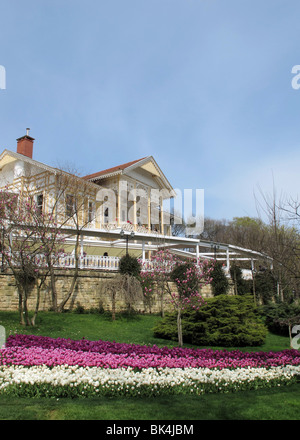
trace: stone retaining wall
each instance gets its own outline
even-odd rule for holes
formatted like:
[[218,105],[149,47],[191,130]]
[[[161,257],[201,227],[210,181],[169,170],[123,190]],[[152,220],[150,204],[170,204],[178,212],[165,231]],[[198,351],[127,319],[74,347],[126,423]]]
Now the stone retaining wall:
[[[112,306],[111,296],[105,288],[106,284],[117,276],[118,272],[108,272],[92,270],[81,270],[72,296],[67,303],[65,308],[71,310],[79,306],[83,307],[85,310],[102,308],[105,310],[111,310]],[[13,311],[18,310],[18,305],[19,299],[16,284],[13,275],[9,273],[0,273],[0,310]],[[67,271],[57,271],[56,275],[57,279],[56,284],[59,304],[66,293],[72,280],[73,273],[72,269]],[[51,308],[51,292],[48,280],[41,292],[41,296],[39,310],[46,311]],[[116,295],[116,312],[126,310],[126,304],[122,295]],[[134,310],[147,313],[150,311],[149,306],[142,301],[134,303]],[[151,308],[151,313],[159,313],[161,307],[159,298],[154,293],[154,299]],[[36,301],[35,288],[33,286],[32,292],[28,300],[28,306],[29,310],[34,310]],[[202,297],[208,297],[212,296],[211,286],[207,285],[202,287]],[[169,308],[166,300],[165,302],[165,310]]]

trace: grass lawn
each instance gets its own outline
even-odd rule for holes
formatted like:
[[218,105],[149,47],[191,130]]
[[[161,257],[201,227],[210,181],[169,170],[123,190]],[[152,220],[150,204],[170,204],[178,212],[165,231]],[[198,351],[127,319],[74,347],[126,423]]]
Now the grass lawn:
[[300,408],[300,384],[280,389],[272,388],[268,390],[263,390],[225,394],[216,394],[197,396],[184,396],[184,400],[181,396],[162,397],[162,396],[149,399],[121,398],[60,399],[0,398],[0,420],[161,420],[261,420],[299,420]]
[[[172,341],[154,337],[152,329],[161,318],[156,315],[118,315],[116,320],[112,322],[110,314],[88,314],[66,313],[40,312],[35,327],[24,327],[18,323],[18,312],[6,312],[0,311],[0,325],[4,326],[6,330],[6,336],[19,333],[45,336],[68,338],[76,340],[81,339],[114,341],[124,343],[140,344],[166,346],[172,347],[177,345],[176,341]],[[264,345],[257,347],[242,347],[238,350],[247,351],[277,351],[289,348],[289,338],[268,333],[267,337]],[[203,348],[209,348],[204,346],[198,347],[189,344],[185,344],[186,347]],[[221,349],[225,347],[209,347],[210,348]],[[236,349],[236,347],[226,347],[226,349]]]
[[[227,394],[216,394],[197,396],[184,396],[184,401],[181,396],[163,396],[152,398],[102,398],[76,399],[16,398],[0,397],[0,420],[7,420],[298,420],[300,412],[300,384],[291,386]],[[175,346],[175,342],[154,338],[151,330],[161,317],[154,315],[119,317],[113,323],[109,315],[68,313],[58,314],[43,311],[39,314],[36,327],[32,328],[25,328],[18,324],[18,314],[13,312],[0,312],[0,324],[6,328],[6,337],[10,334],[21,333],[76,339],[84,338],[94,340],[100,339],[120,342],[142,344],[155,344],[159,346]],[[262,350],[269,351],[277,351],[289,348],[289,338],[269,334],[264,345],[260,347],[244,347],[243,350],[252,351]],[[217,349],[221,347],[209,347]]]

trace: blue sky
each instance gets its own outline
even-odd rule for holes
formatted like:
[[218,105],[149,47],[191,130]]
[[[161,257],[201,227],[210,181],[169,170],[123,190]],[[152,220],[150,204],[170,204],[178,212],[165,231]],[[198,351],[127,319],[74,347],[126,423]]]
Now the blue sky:
[[254,193],[272,191],[273,177],[277,191],[296,197],[299,193],[300,143],[300,91],[291,86],[293,66],[300,64],[300,2],[291,0],[85,0],[2,0],[0,10],[0,64],[6,69],[6,90],[0,90],[0,149],[16,149],[16,138],[23,135],[27,127],[31,128],[30,134],[35,138],[34,159],[53,166],[69,165],[84,175],[152,154],[175,189],[205,189],[205,215],[217,219],[230,219],[236,216],[257,216]]

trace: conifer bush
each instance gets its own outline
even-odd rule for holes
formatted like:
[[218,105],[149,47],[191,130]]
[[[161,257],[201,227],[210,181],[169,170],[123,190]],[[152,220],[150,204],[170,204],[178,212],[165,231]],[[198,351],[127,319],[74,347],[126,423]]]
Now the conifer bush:
[[141,268],[141,266],[138,260],[134,257],[127,254],[120,259],[120,273],[126,275],[135,276],[135,277],[139,276]]
[[[251,295],[235,296],[219,295],[216,297],[207,299],[205,304],[199,310],[183,314],[182,321],[183,336],[186,343],[205,346],[221,346],[228,347],[259,346],[263,344],[267,333],[267,329],[263,323],[259,314],[253,302],[253,298]],[[153,330],[156,337],[167,339],[176,340],[177,336],[176,327],[176,316],[173,314],[169,314],[159,322]]]
[[212,277],[212,281],[211,284],[214,296],[226,294],[228,293],[229,286],[229,282],[225,274],[221,263],[217,261],[213,264],[213,269],[210,275]]

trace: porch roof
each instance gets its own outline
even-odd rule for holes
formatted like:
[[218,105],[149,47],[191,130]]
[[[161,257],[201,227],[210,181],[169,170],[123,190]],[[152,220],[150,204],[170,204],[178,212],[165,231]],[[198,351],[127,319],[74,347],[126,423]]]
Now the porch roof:
[[[131,240],[137,243],[144,243],[155,244],[161,247],[195,247],[199,243],[199,239],[182,237],[172,236],[167,236],[156,232],[154,233],[150,233],[134,232],[134,236]],[[79,232],[70,227],[65,226],[65,227],[60,228],[61,232],[64,234],[72,236],[79,234],[86,237],[93,237],[97,239],[108,240],[119,240],[126,241],[126,235],[130,237],[132,232],[124,231],[124,239],[121,235],[121,227],[108,231],[104,229],[88,228],[82,228]]]
[[[167,236],[157,233],[150,234],[148,233],[135,232],[133,237],[129,241],[129,247],[136,248],[140,245],[144,244],[145,248],[150,250],[166,248],[170,249],[173,253],[184,256],[188,258],[217,259],[225,260],[231,258],[238,260],[250,260],[261,259],[267,261],[272,265],[273,259],[264,253],[244,248],[229,244],[207,241],[196,238],[192,238],[173,236]],[[107,244],[112,247],[123,247],[126,242],[126,235],[130,237],[132,232],[124,231],[125,237],[120,235],[122,228],[120,227],[110,231],[88,228],[80,230],[80,235],[83,237],[99,239],[98,246]],[[77,232],[67,227],[61,229],[64,234],[74,236]],[[200,251],[201,248],[208,249],[207,251]]]

